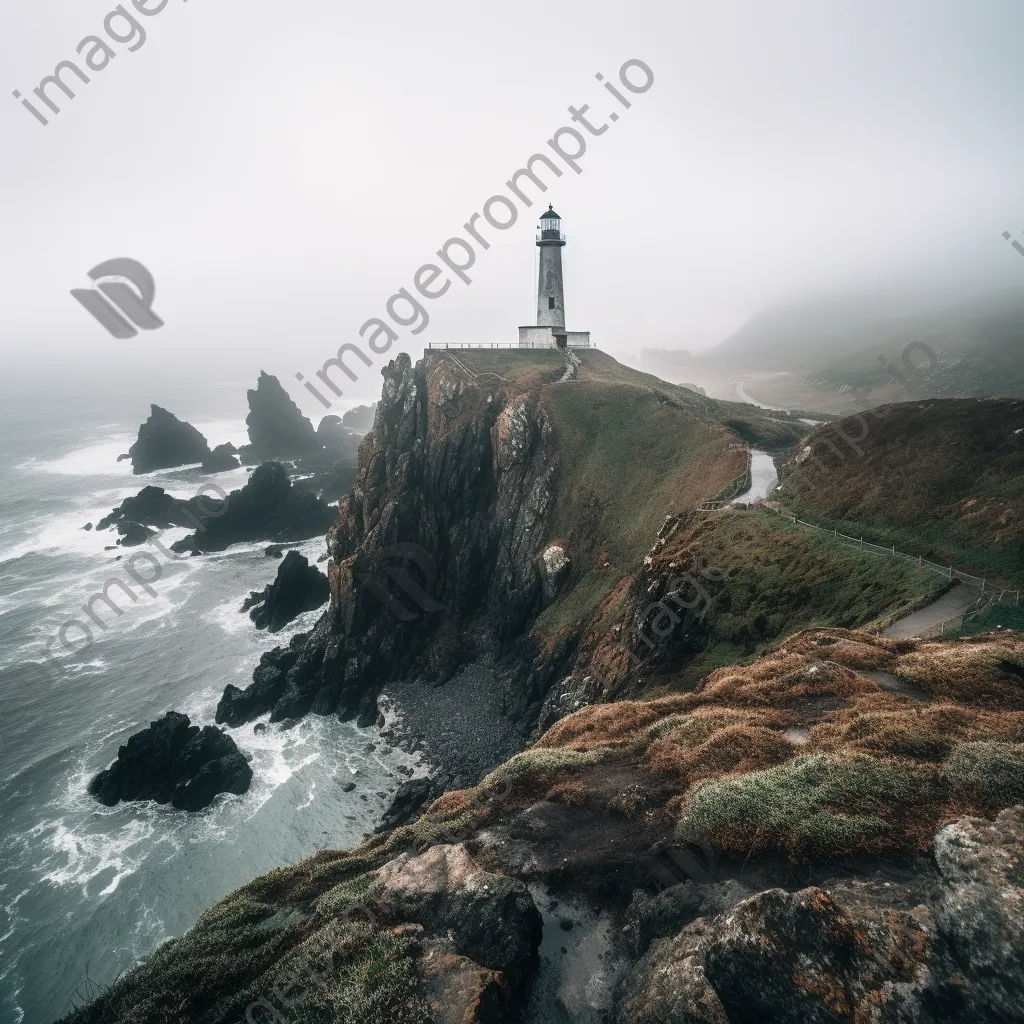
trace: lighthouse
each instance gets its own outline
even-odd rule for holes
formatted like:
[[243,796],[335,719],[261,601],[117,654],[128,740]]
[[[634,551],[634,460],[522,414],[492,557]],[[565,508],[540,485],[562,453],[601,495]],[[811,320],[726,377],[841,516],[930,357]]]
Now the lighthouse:
[[548,211],[542,215],[536,244],[539,249],[538,300],[537,325],[555,328],[557,332],[564,332],[565,324],[564,293],[562,262],[562,250],[566,245],[565,237],[561,230],[561,219],[550,204]]
[[535,244],[539,249],[539,267],[537,289],[537,325],[519,328],[520,347],[552,347],[565,348],[590,347],[590,332],[567,332],[565,326],[565,307],[562,260],[562,250],[567,244],[561,229],[561,218],[551,205],[541,217]]

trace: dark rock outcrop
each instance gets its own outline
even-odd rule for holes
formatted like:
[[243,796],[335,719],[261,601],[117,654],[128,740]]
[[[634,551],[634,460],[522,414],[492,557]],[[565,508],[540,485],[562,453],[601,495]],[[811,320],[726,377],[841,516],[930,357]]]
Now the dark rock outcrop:
[[211,516],[195,533],[173,544],[171,549],[177,552],[198,552],[219,551],[235,543],[258,541],[296,541],[322,535],[335,519],[335,511],[316,495],[293,487],[285,469],[280,463],[268,462],[256,468],[243,488],[230,492],[223,511],[215,518]]
[[250,411],[246,419],[250,444],[242,453],[253,461],[300,457],[321,452],[323,447],[310,421],[303,415],[276,378],[263,371],[260,375],[256,388],[247,392]]
[[241,795],[248,791],[254,773],[232,738],[213,726],[191,726],[188,716],[175,712],[169,712],[146,729],[134,735],[120,748],[117,760],[93,779],[89,787],[90,794],[109,807],[121,801],[151,800],[161,804],[171,803],[177,809],[191,811],[200,810],[210,805],[218,794],[226,792]]
[[232,685],[227,686],[216,710],[216,723],[235,727],[260,717],[275,707],[283,694],[286,675],[295,665],[309,634],[296,634],[287,647],[279,647],[262,655],[259,664],[253,673],[253,681],[244,691]]
[[328,451],[336,455],[347,455],[354,458],[362,435],[351,429],[344,426],[340,417],[333,415],[329,415],[322,418],[317,427],[316,433],[319,440]]
[[128,521],[118,523],[117,529],[120,536],[118,542],[120,546],[127,547],[142,545],[151,537],[156,535],[154,531],[138,523]]
[[237,450],[233,444],[225,443],[215,447],[204,460],[201,468],[204,473],[215,473],[224,472],[240,468],[241,464],[236,456]]
[[162,529],[174,527],[195,527],[203,514],[195,500],[184,501],[173,497],[160,487],[150,485],[143,488],[137,495],[124,499],[120,505],[96,524],[96,530],[104,530],[112,525],[126,523],[142,524]]
[[440,795],[435,784],[428,778],[409,779],[400,786],[389,808],[385,813],[376,832],[384,832],[409,823],[417,818],[430,799]]
[[326,576],[308,562],[306,558],[297,551],[289,551],[279,566],[275,581],[262,591],[254,591],[244,603],[241,612],[249,611],[251,619],[258,628],[277,632],[302,613],[313,610],[328,602],[330,595]]
[[189,423],[180,420],[170,412],[154,404],[151,408],[151,415],[140,428],[138,438],[129,451],[134,473],[139,474],[203,462],[210,456],[208,443],[203,435]]

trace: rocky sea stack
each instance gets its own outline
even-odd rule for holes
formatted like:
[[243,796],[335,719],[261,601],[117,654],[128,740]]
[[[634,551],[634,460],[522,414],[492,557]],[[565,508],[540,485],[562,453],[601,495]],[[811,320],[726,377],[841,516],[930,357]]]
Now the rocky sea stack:
[[93,779],[88,792],[109,807],[123,801],[151,800],[161,804],[169,803],[179,810],[196,811],[208,807],[220,793],[244,794],[248,791],[254,773],[232,738],[213,726],[199,727],[191,725],[188,716],[176,712],[169,712],[146,729],[134,735],[119,750],[117,760]]
[[246,392],[250,411],[246,419],[250,444],[243,452],[252,462],[270,459],[292,459],[322,453],[323,445],[311,423],[301,412],[275,377],[262,371],[255,388]]
[[206,438],[192,425],[179,419],[168,411],[154,404],[151,408],[151,415],[140,428],[138,439],[129,450],[134,474],[142,474],[157,470],[202,463],[210,457],[210,451]]
[[276,579],[262,591],[253,592],[243,605],[242,612],[249,611],[251,619],[258,628],[277,632],[302,613],[313,610],[327,603],[330,595],[327,577],[314,566],[310,566],[306,557],[296,551],[289,551],[278,568]]

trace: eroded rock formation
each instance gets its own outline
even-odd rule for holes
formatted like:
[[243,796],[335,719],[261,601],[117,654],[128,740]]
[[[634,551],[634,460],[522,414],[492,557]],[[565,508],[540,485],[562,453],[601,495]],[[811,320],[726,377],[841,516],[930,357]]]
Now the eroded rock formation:
[[262,591],[255,591],[244,601],[241,612],[249,611],[251,619],[258,628],[277,632],[302,613],[316,609],[329,601],[329,587],[326,577],[314,566],[310,566],[305,556],[296,551],[289,551],[279,566],[275,580]]
[[188,716],[175,712],[169,712],[146,729],[134,735],[120,749],[116,761],[92,780],[88,791],[106,806],[113,806],[122,801],[150,800],[163,804],[169,803],[179,810],[195,811],[208,807],[220,793],[243,794],[248,791],[254,773],[232,738],[213,726],[199,727],[191,725]]

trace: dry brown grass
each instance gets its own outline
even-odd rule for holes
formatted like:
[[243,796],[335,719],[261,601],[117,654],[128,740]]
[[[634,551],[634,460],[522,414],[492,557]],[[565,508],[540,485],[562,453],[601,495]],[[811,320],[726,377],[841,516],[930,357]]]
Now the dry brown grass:
[[[666,794],[665,805],[685,818],[691,816],[725,848],[754,854],[776,849],[798,857],[925,850],[938,826],[955,815],[991,813],[1017,789],[1018,764],[1024,764],[1024,681],[1019,674],[1024,640],[1011,632],[966,640],[928,641],[882,638],[866,633],[824,628],[795,634],[777,651],[749,665],[718,669],[692,693],[588,707],[553,726],[534,748],[609,754],[618,765],[632,765],[651,791]],[[630,814],[636,809],[603,799],[591,769],[566,772],[543,794],[548,798]],[[910,693],[885,688],[863,672],[885,673],[890,685],[909,687]]]

